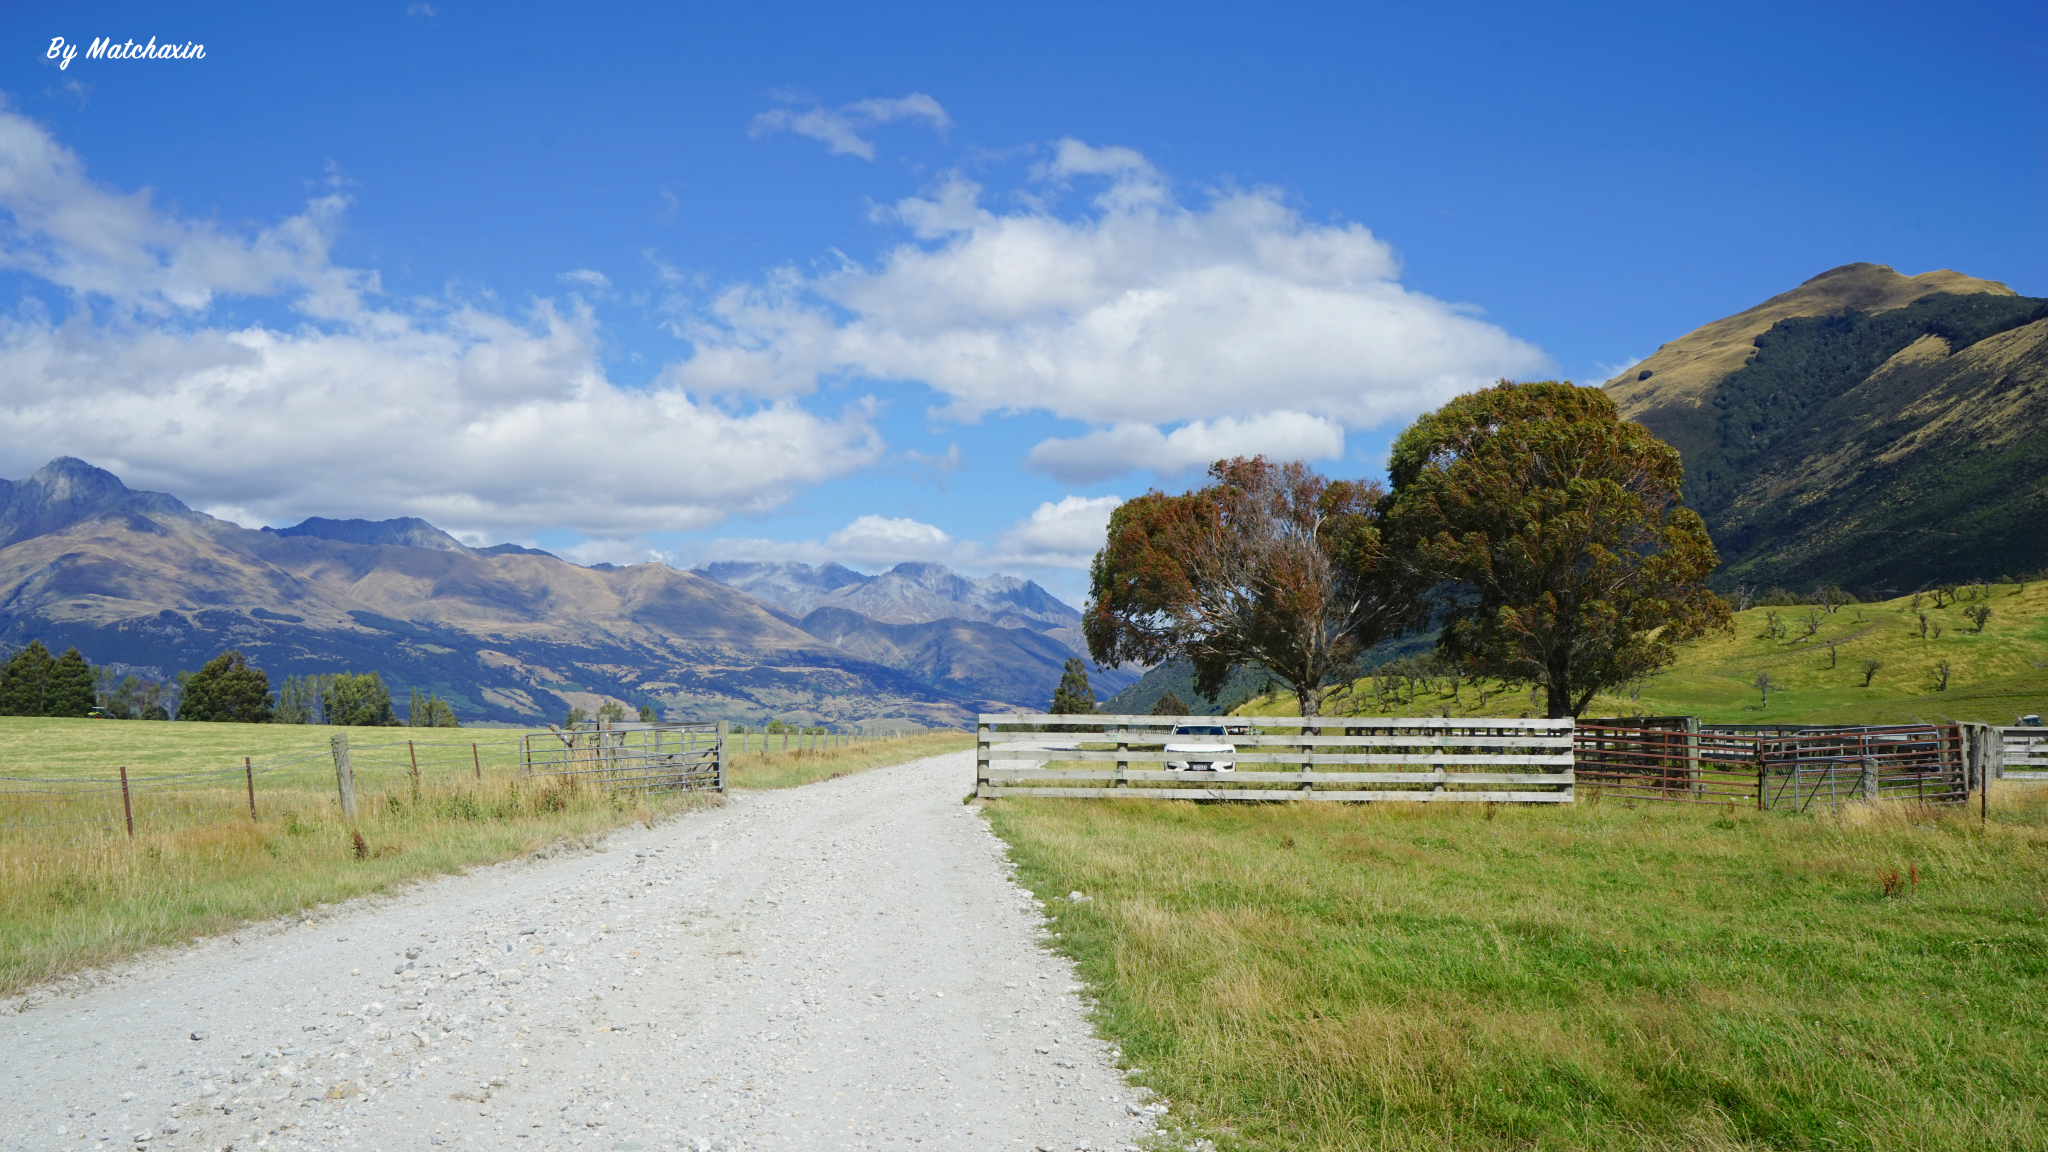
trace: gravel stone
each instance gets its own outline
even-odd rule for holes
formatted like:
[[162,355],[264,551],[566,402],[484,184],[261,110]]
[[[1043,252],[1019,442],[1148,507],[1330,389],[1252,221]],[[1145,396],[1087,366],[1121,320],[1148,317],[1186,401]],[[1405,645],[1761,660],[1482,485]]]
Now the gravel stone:
[[[1041,906],[1022,888],[978,811],[957,801],[973,772],[972,753],[957,753],[787,791],[733,794],[726,805],[650,829],[635,825],[589,850],[578,845],[243,930],[0,1004],[0,1029],[15,1076],[0,1084],[0,1110],[12,1131],[45,1131],[104,1106],[107,1053],[137,1059],[132,1122],[179,1109],[174,1147],[517,1147],[523,1152],[655,1148],[724,1152],[770,1148],[1115,1148],[1146,1136],[1158,1116],[1116,1070],[1117,1052],[1092,1036],[1071,964],[1048,952]],[[242,1059],[234,1068],[195,1068],[175,1037],[215,1033]],[[427,956],[387,976],[355,974],[367,955]]]

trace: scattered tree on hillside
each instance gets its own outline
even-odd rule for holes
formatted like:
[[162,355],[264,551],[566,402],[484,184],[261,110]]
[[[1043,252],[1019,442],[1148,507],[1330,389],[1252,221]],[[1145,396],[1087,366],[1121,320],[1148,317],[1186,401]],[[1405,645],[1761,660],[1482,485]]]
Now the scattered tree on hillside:
[[1866,658],[1860,666],[1864,677],[1863,684],[1865,688],[1869,687],[1875,675],[1882,667],[1881,662],[1873,658]]
[[1155,703],[1151,711],[1152,716],[1183,716],[1191,714],[1189,705],[1178,696],[1176,692],[1170,690]]
[[1928,618],[1925,612],[1917,613],[1919,626],[1919,637],[1923,640],[1927,638],[1928,630]]
[[1951,663],[1946,659],[1939,660],[1935,668],[1937,683],[1937,691],[1945,691],[1948,686],[1952,671]]
[[1679,453],[1637,424],[1620,420],[1612,399],[1600,389],[1554,382],[1506,383],[1461,397],[1420,419],[1397,439],[1389,464],[1394,486],[1392,521],[1400,552],[1413,554],[1444,591],[1445,624],[1438,650],[1470,671],[1535,683],[1544,688],[1549,717],[1577,716],[1598,692],[1671,664],[1674,644],[1731,626],[1729,606],[1704,586],[1719,560],[1700,516],[1678,503],[1683,477]]
[[1841,641],[1837,640],[1832,640],[1824,644],[1830,656],[1830,669],[1837,667],[1837,649]]
[[1759,690],[1762,704],[1767,706],[1769,693],[1776,683],[1768,673],[1759,673],[1752,684]]
[[44,716],[49,679],[56,662],[40,639],[32,639],[27,646],[16,652],[0,670],[0,714],[18,716]]
[[325,682],[322,698],[322,710],[326,724],[357,726],[395,726],[400,723],[395,715],[391,695],[378,672],[344,673],[330,675]]
[[1077,657],[1065,660],[1062,678],[1055,691],[1049,710],[1051,714],[1066,715],[1091,713],[1095,710],[1096,698],[1088,679],[1085,662]]
[[1112,515],[1105,545],[1095,558],[1084,626],[1095,661],[1111,667],[1132,660],[1155,663],[1183,655],[1194,663],[1196,692],[1217,698],[1234,667],[1256,663],[1288,687],[1305,716],[1316,716],[1330,688],[1352,681],[1359,652],[1415,626],[1423,613],[1412,567],[1392,563],[1381,540],[1386,493],[1375,481],[1328,480],[1299,462],[1276,464],[1262,458],[1221,460],[1210,468],[1211,485],[1175,497],[1154,491],[1122,505]]
[[597,709],[596,717],[599,722],[608,725],[617,723],[624,720],[626,713],[624,705],[616,701],[608,700]]
[[268,675],[252,666],[239,650],[229,650],[212,659],[186,682],[178,711],[178,719],[193,721],[263,723],[272,720],[272,703]]
[[1987,604],[1976,604],[1963,610],[1963,615],[1974,624],[1973,632],[1982,633],[1994,610]]
[[424,693],[416,686],[411,692],[406,725],[416,727],[460,727],[459,721],[450,705],[435,695]]
[[643,703],[638,706],[638,717],[641,723],[658,723],[658,711],[653,704]]
[[[574,729],[588,720],[588,714],[579,706],[572,706],[568,711],[561,725],[564,730]],[[770,732],[775,730],[771,723]]]
[[52,666],[47,684],[44,715],[56,717],[83,717],[96,706],[94,670],[76,647],[71,647]]

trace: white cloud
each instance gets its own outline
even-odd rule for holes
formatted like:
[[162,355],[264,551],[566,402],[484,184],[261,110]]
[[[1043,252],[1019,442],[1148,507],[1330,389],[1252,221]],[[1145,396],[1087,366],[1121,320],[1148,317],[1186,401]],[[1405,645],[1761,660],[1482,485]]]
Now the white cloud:
[[1283,410],[1244,418],[1222,417],[1212,421],[1194,421],[1166,434],[1150,424],[1125,423],[1070,439],[1050,438],[1033,447],[1026,459],[1027,466],[1067,483],[1087,484],[1141,469],[1167,475],[1229,457],[1260,455],[1286,460],[1333,459],[1343,454],[1344,429],[1332,419]]
[[588,269],[578,269],[560,274],[560,278],[563,282],[579,288],[600,293],[608,291],[611,287],[611,281],[603,273]]
[[1033,513],[1000,537],[988,559],[988,563],[1043,567],[1086,569],[1103,544],[1110,515],[1124,500],[1116,496],[1086,497],[1069,495],[1058,502],[1042,502]]
[[1107,179],[1088,211],[1071,220],[1036,207],[998,213],[982,205],[980,188],[956,175],[886,211],[916,236],[869,267],[851,263],[812,277],[785,268],[759,284],[729,288],[701,309],[685,310],[676,327],[695,349],[672,373],[678,382],[712,391],[780,397],[805,392],[828,373],[923,381],[948,398],[941,414],[959,419],[1035,409],[1096,424],[1160,424],[1252,418],[1276,408],[1357,428],[1403,419],[1501,376],[1522,375],[1548,365],[1543,352],[1456,306],[1402,287],[1392,249],[1360,225],[1308,223],[1272,190],[1227,191],[1191,208],[1174,201],[1139,153],[1062,141],[1043,177]]
[[[912,519],[863,515],[820,540],[780,541],[757,538],[723,538],[689,551],[703,562],[719,560],[792,561],[812,564],[839,563],[858,569],[877,570],[910,560],[942,563],[972,574],[1012,568],[1085,570],[1102,545],[1110,513],[1123,501],[1117,496],[1088,497],[1069,496],[1057,502],[1042,502],[1030,516],[1015,523],[992,542],[958,539],[935,526]],[[673,556],[669,562],[687,567],[682,557]]]
[[100,297],[124,309],[159,314],[203,309],[220,293],[261,294],[296,291],[302,311],[321,318],[347,317],[359,310],[361,294],[376,291],[375,275],[330,265],[327,258],[337,220],[348,201],[333,194],[314,199],[302,214],[247,236],[234,235],[210,223],[172,219],[155,211],[148,189],[122,195],[90,183],[77,156],[51,139],[36,123],[0,108],[0,267],[18,269],[75,292]]
[[873,143],[861,135],[863,129],[900,120],[922,120],[941,132],[953,123],[935,99],[921,92],[900,98],[863,100],[830,110],[817,105],[805,110],[779,108],[758,114],[749,125],[749,134],[756,137],[784,130],[825,143],[829,154],[855,155],[872,162],[876,156]]
[[[90,183],[79,160],[28,120],[0,109],[0,264],[41,276],[81,302],[112,301],[120,318],[98,321],[89,307],[58,323],[31,304],[0,320],[0,465],[16,477],[63,453],[91,460],[134,484],[170,491],[200,506],[232,506],[273,524],[307,515],[424,517],[453,531],[499,535],[565,527],[607,537],[708,526],[737,511],[767,511],[800,487],[849,473],[884,456],[867,402],[823,418],[782,399],[736,409],[701,402],[675,384],[631,389],[608,381],[597,354],[597,321],[585,307],[564,310],[544,301],[517,317],[464,306],[402,311],[365,304],[375,276],[330,264],[326,255],[341,201],[329,196],[280,226],[241,236],[158,213],[145,194],[117,194]],[[206,323],[207,306],[222,293],[282,295],[322,322],[287,331],[259,324],[228,327]],[[149,319],[175,311],[176,324]]]

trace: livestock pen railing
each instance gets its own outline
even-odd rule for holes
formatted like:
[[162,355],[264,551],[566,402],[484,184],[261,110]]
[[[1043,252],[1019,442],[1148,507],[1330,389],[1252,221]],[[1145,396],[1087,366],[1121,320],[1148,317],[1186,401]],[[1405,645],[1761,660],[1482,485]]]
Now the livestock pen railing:
[[1964,727],[1955,724],[1854,727],[1701,727],[1685,718],[1662,718],[1650,723],[1581,722],[1574,732],[1574,756],[1579,781],[1590,795],[1660,802],[1740,803],[1760,809],[1785,808],[1803,811],[1817,804],[1835,806],[1853,800],[1903,799],[1928,804],[1964,804],[1973,785]]
[[568,778],[610,790],[632,790],[652,792],[725,790],[727,724],[723,721],[694,723],[600,722],[594,730],[532,732],[522,735],[520,743],[520,776],[550,776]]
[[[1572,720],[1504,718],[1190,717],[1024,714],[985,714],[978,722],[976,795],[986,798],[1025,796],[1221,800],[1569,802],[1573,799]],[[1169,743],[1228,745],[1231,751],[1196,754],[1166,751]],[[1231,771],[1168,768],[1170,763],[1227,762],[1235,766]],[[1173,735],[1175,726],[1224,728],[1223,736]]]

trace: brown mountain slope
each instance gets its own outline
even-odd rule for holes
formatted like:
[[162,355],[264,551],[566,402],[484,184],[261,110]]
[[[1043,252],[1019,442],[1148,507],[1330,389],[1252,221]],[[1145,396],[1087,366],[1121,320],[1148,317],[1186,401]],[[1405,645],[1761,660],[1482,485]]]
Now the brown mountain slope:
[[1943,269],[1907,277],[1882,264],[1854,263],[1823,272],[1797,287],[1734,315],[1709,323],[1667,344],[1605,385],[1626,418],[1646,424],[1685,454],[1705,444],[1714,434],[1713,392],[1721,380],[1739,368],[1755,353],[1755,338],[1780,321],[1793,317],[1830,315],[1851,308],[1868,313],[1900,308],[1932,293],[2016,295],[2008,286]]

